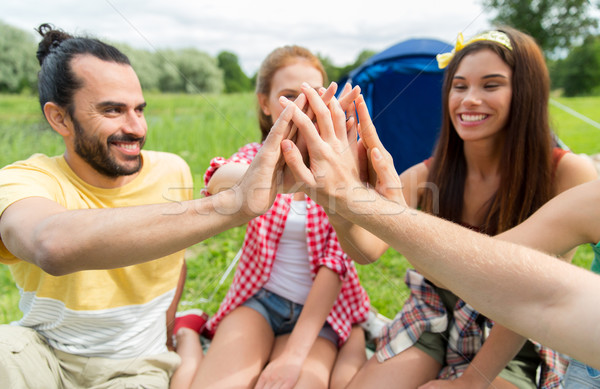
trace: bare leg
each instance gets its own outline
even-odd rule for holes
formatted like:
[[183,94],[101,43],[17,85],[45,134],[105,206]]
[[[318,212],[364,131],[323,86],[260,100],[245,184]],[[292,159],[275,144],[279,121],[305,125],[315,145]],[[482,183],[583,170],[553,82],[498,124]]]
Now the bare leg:
[[441,366],[437,361],[424,352],[414,346],[410,348],[382,363],[378,362],[375,356],[368,360],[366,364],[362,367],[349,384],[348,388],[364,388],[368,387],[381,388],[385,387],[404,388],[415,388],[436,378]]
[[265,365],[268,360],[272,348],[274,337],[271,327],[261,314],[250,308],[242,306],[235,309],[222,320],[218,327],[215,335],[193,382],[193,387],[204,388],[252,388]]
[[490,386],[490,388],[499,389],[518,389],[518,387],[506,380],[500,377],[496,377],[492,382]]
[[[331,373],[337,352],[337,346],[330,341],[321,337],[317,337],[302,367],[302,371],[298,381],[294,388],[298,389],[303,388],[312,389],[321,388],[325,389],[328,388]],[[275,343],[271,357],[271,361],[275,359],[283,352],[286,343],[289,338],[289,334],[279,336],[275,339]]]
[[367,361],[366,352],[365,335],[363,329],[356,324],[352,329],[350,336],[340,349],[334,366],[330,382],[330,389],[342,389],[346,387],[353,377]]
[[170,384],[170,389],[189,389],[203,358],[203,353],[199,335],[198,333],[191,329],[183,327],[179,329],[175,336],[177,345],[176,352],[181,358],[182,362],[173,375]]

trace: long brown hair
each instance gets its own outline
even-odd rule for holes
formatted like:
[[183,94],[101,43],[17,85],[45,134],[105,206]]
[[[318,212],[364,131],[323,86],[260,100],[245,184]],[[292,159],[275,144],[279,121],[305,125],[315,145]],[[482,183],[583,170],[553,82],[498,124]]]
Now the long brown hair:
[[[272,80],[276,72],[283,67],[291,65],[301,59],[305,60],[322,74],[324,83],[327,84],[327,75],[321,62],[318,57],[313,54],[306,48],[294,45],[278,47],[268,55],[263,61],[257,74],[256,89],[256,94],[263,94],[267,96],[271,93]],[[264,141],[273,125],[273,121],[270,115],[266,115],[258,104],[258,112],[259,124],[262,136],[262,141]]]
[[456,53],[446,70],[443,87],[443,111],[441,131],[433,156],[428,181],[436,185],[439,190],[438,199],[431,190],[425,191],[419,203],[422,210],[433,213],[433,209],[439,209],[439,216],[455,222],[461,222],[464,198],[464,189],[467,170],[462,141],[451,122],[448,104],[453,78],[461,61],[465,56],[484,49],[493,50],[512,70],[512,95],[509,117],[504,132],[500,167],[501,171],[499,188],[486,204],[488,208],[482,230],[493,236],[522,222],[552,197],[552,137],[549,125],[548,106],[550,81],[543,54],[533,38],[512,28],[501,28],[511,40],[512,50],[492,41],[475,41]]

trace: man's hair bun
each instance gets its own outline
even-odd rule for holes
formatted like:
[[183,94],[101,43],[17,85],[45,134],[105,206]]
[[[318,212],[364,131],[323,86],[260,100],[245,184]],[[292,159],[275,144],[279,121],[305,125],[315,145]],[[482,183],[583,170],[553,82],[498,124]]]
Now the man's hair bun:
[[43,39],[40,41],[36,55],[40,65],[41,65],[46,57],[60,46],[61,43],[66,40],[73,37],[61,30],[54,29],[52,25],[45,23],[39,26],[36,30],[42,37]]

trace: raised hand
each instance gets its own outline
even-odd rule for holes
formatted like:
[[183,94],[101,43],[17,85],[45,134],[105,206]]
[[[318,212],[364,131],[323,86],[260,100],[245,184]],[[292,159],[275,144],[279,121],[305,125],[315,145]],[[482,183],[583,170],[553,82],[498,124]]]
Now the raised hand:
[[[284,141],[282,145],[286,162],[297,180],[305,185],[305,192],[318,201],[320,196],[324,202],[326,198],[339,195],[341,191],[351,191],[355,189],[364,188],[359,179],[355,156],[350,148],[346,123],[346,115],[337,99],[332,98],[327,106],[318,93],[307,85],[303,85],[302,91],[306,96],[310,106],[315,115],[318,130],[308,116],[299,110],[295,110],[292,119],[299,129],[306,142],[310,159],[310,167],[305,166],[299,150],[291,141]],[[321,204],[328,209],[328,205]]]
[[369,114],[366,104],[362,96],[358,99],[357,108],[360,124],[358,128],[360,139],[358,143],[359,170],[361,175],[361,179],[368,182],[370,186],[374,187],[379,194],[390,200],[406,205],[404,197],[402,193],[402,185],[393,163],[393,159],[390,153],[385,149],[378,136]]
[[[352,111],[347,115],[337,100],[333,97],[327,105],[311,87],[303,87],[303,91],[312,110],[315,114],[318,130],[310,119],[301,112],[295,111],[292,120],[300,129],[301,134],[305,138],[310,159],[310,167],[300,166],[298,162],[300,160],[298,148],[290,142],[283,142],[284,156],[297,181],[301,182],[305,187],[305,192],[319,201],[319,196],[329,198],[342,196],[349,200],[353,191],[366,189],[367,182],[382,196],[405,205],[401,190],[401,184],[393,165],[392,157],[383,146],[377,135],[362,95],[355,99],[360,125],[356,127],[356,120]],[[354,130],[362,136],[355,148],[355,139]],[[322,203],[326,199],[321,199],[320,204],[327,208],[331,207]]]
[[390,153],[385,149],[378,136],[374,125],[372,121],[366,104],[362,95],[357,100],[356,105],[360,124],[358,126],[358,133],[360,137],[359,144],[366,150],[365,155],[367,160],[360,160],[361,166],[361,175],[371,186],[375,187],[377,183],[377,175],[372,166],[371,153],[372,149],[377,148],[380,152],[386,163],[393,165],[393,159]]
[[240,182],[232,188],[235,195],[235,201],[231,204],[223,204],[222,211],[236,212],[240,209],[245,214],[251,217],[260,215],[267,211],[272,205],[278,190],[283,186],[283,171],[284,161],[281,156],[281,150],[280,145],[283,140],[289,138],[291,129],[291,119],[295,111],[300,112],[296,105],[291,104],[283,110],[278,119],[274,124],[269,134]]

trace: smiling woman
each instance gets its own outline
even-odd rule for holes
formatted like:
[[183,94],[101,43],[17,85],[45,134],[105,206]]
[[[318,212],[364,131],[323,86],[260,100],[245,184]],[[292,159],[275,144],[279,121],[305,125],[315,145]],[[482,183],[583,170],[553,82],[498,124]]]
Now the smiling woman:
[[[510,28],[485,32],[463,43],[461,35],[453,52],[438,57],[440,67],[446,67],[442,96],[443,115],[440,136],[432,157],[402,173],[403,194],[409,205],[490,235],[495,235],[518,225],[550,199],[568,188],[594,179],[598,176],[589,161],[555,147],[549,126],[548,105],[550,82],[542,52],[530,36]],[[492,324],[435,280],[410,269],[406,276],[406,283],[413,292],[394,322],[383,334],[379,341],[377,353],[356,376],[350,387],[385,386],[401,381],[408,387],[417,387],[439,378],[459,382],[465,387],[489,386],[536,387],[536,372],[538,365],[542,366],[541,387],[552,387],[559,382],[565,368],[563,360],[551,350],[544,350],[496,324],[487,336]],[[569,261],[573,252],[564,255]],[[445,384],[431,382],[432,387]]]
[[490,50],[483,50],[466,57],[459,67],[453,79],[448,101],[448,109],[450,113],[450,118],[459,137],[466,142],[470,141],[485,140],[491,137],[501,137],[503,129],[508,121],[512,94],[512,70],[500,57]]

